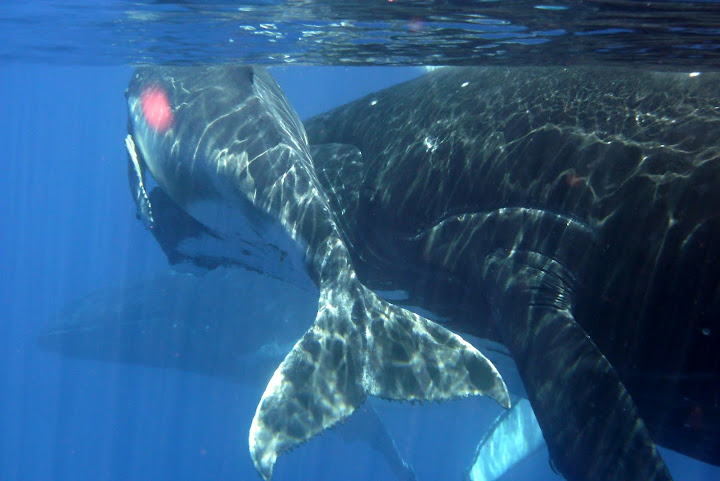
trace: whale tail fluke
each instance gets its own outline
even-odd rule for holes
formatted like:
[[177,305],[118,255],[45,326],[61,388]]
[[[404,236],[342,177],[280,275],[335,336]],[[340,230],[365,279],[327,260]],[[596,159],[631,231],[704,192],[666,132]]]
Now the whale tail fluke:
[[277,456],[292,449],[352,414],[368,395],[395,400],[421,400],[438,401],[473,395],[487,395],[509,408],[509,396],[503,380],[491,362],[465,340],[441,326],[418,315],[388,303],[354,280],[342,288],[336,283],[321,290],[318,313],[314,324],[297,343],[273,375],[258,406],[250,431],[250,452],[256,467],[264,479],[270,479]]

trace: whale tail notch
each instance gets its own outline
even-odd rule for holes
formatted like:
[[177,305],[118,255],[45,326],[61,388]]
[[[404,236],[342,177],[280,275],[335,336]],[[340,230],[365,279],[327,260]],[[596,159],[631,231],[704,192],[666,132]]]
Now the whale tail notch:
[[507,408],[510,403],[507,388],[493,364],[465,340],[443,327],[416,314],[388,303],[355,281],[341,289],[336,281],[332,287],[321,288],[318,313],[314,323],[283,361],[272,377],[259,404],[250,429],[250,452],[256,467],[265,481],[270,479],[277,456],[292,449],[352,414],[368,395],[394,400],[418,400],[439,401],[474,395],[488,395]]

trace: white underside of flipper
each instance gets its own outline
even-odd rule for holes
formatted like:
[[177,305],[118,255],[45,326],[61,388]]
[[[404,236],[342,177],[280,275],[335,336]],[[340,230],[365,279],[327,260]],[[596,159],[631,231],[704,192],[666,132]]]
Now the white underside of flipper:
[[502,412],[477,447],[473,463],[469,469],[468,475],[469,481],[494,481],[502,476],[515,465],[534,453],[543,446],[544,442],[543,436],[531,406],[528,400],[522,398],[518,401],[514,402],[511,410]]

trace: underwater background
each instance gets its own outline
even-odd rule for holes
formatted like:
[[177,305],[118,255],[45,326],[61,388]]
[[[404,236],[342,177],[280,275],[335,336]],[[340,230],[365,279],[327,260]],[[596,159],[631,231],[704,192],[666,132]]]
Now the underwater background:
[[[85,480],[131,481],[260,480],[247,452],[248,428],[264,385],[154,368],[65,358],[38,348],[37,338],[65,307],[98,290],[126,285],[169,270],[164,253],[138,220],[128,187],[125,147],[127,113],[123,94],[135,63],[202,59],[203,48],[212,49],[218,60],[234,60],[240,40],[213,50],[213,44],[186,52],[162,34],[149,41],[154,31],[141,15],[178,13],[208,20],[179,1],[175,6],[118,2],[75,2],[74,8],[59,10],[50,2],[21,2],[0,7],[0,170],[0,481]],[[479,439],[501,409],[487,399],[467,399],[443,404],[420,404],[377,402],[373,404],[403,459],[413,467],[418,480],[461,480]],[[420,51],[414,60],[408,47],[399,63],[391,50],[357,52],[363,66],[345,66],[341,57],[326,57],[326,65],[282,66],[270,59],[271,70],[302,119],[384,87],[421,75],[427,59],[443,64],[442,51]],[[392,468],[367,444],[329,431],[279,460],[273,480],[393,480]],[[720,469],[663,449],[663,455],[676,481],[720,479]],[[551,468],[545,448],[509,471],[502,480],[561,479]],[[696,26],[707,41],[698,43],[695,70],[718,69],[715,53],[720,22],[711,30],[715,17],[704,15],[705,24]],[[209,23],[193,34],[160,17],[154,17],[165,34],[177,26],[181,37],[222,37],[229,22]],[[372,30],[369,39],[391,38],[394,18]],[[406,33],[412,36],[424,24],[411,13],[403,16]],[[114,52],[113,39],[126,40],[137,36],[143,45]],[[470,31],[494,41],[501,37],[489,21],[485,32]],[[282,2],[251,2],[259,19],[264,5],[281,8]],[[277,304],[276,295],[253,299],[254,306]],[[246,60],[256,61],[266,52],[262,43]],[[535,26],[532,32],[557,32],[557,25]],[[305,64],[316,63],[301,50],[292,53]],[[454,50],[444,59],[451,63],[466,57]],[[243,322],[261,322],[260,315],[243,314]],[[541,45],[530,38],[526,35],[519,45]],[[681,57],[678,67],[689,66],[693,57]],[[116,18],[133,18],[121,29]],[[521,63],[521,50],[507,60]],[[439,44],[447,40],[449,32],[432,40]],[[309,326],[312,319],[289,319]],[[664,52],[650,52],[640,63]],[[612,61],[632,63],[632,58],[617,58]],[[465,9],[474,2],[457,2]],[[292,16],[283,20],[292,27]]]

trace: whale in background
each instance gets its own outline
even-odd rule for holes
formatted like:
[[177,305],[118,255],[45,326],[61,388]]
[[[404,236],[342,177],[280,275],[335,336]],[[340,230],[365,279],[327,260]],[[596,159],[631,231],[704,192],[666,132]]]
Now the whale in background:
[[[242,384],[260,391],[267,384],[277,366],[292,348],[296,340],[307,328],[306,321],[316,310],[317,292],[312,284],[292,284],[242,269],[221,267],[199,275],[171,272],[133,281],[123,285],[96,291],[67,306],[46,328],[37,339],[41,348],[71,358],[139,365],[191,372]],[[416,479],[412,467],[403,460],[393,439],[369,403],[359,413],[332,431],[346,442],[364,442],[384,458],[397,480],[412,481]],[[270,296],[281,297],[283,302],[269,304],[265,301]]]

